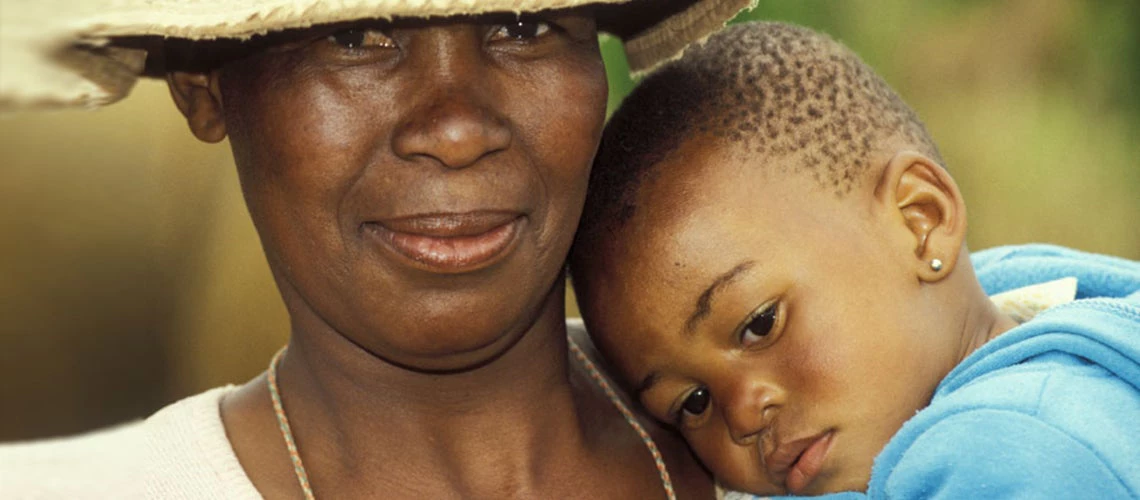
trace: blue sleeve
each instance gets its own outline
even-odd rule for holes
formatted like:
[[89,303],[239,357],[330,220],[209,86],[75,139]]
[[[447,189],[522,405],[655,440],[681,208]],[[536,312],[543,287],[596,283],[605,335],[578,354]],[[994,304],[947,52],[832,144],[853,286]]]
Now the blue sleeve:
[[1078,279],[1078,289],[1077,298],[1102,297],[1120,298],[1140,294],[1140,262],[1111,256],[1088,253],[1052,245],[1033,244],[998,247],[970,254],[977,278],[988,294],[994,294],[1026,286],[1072,276]]
[[811,497],[797,496],[761,496],[744,493],[734,492],[730,492],[725,495],[725,500],[801,500],[807,498],[819,500],[865,500],[868,498],[866,494],[861,492],[842,492]]
[[871,497],[899,499],[1025,498],[1128,498],[1133,496],[1114,470],[1092,449],[1063,431],[1029,415],[1006,410],[978,409],[953,415],[933,425],[916,438],[899,456],[896,464],[876,464],[876,470],[882,470],[886,478],[872,478]]
[[[858,492],[839,492],[825,495],[806,497],[785,496],[775,497],[764,497],[773,500],[792,500],[799,499],[801,500],[807,498],[819,500],[866,500],[868,497],[866,493]],[[755,497],[759,499],[760,497]]]

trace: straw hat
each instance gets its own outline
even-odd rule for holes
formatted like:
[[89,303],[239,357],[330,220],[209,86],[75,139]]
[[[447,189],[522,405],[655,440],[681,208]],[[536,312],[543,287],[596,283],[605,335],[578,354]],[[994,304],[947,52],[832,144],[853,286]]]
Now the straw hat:
[[[239,39],[286,29],[369,18],[449,16],[493,12],[525,12],[603,3],[599,28],[623,38],[632,70],[642,71],[678,54],[687,44],[706,37],[755,0],[0,0],[0,109],[38,108],[60,106],[98,107],[125,97],[147,66],[148,50],[116,42],[144,37],[192,40]],[[162,43],[149,45],[152,67],[158,51]]]

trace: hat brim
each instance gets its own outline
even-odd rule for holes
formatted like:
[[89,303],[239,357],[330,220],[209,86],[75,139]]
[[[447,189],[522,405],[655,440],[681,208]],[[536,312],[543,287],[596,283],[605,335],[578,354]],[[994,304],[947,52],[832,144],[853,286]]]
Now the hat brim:
[[58,3],[27,0],[3,0],[5,14],[0,31],[0,109],[64,106],[98,107],[125,97],[147,66],[148,50],[152,56],[161,44],[115,44],[120,39],[241,40],[272,32],[361,19],[412,17],[425,18],[503,12],[527,12],[598,5],[600,29],[623,39],[632,71],[645,71],[676,55],[688,44],[707,37],[756,0],[341,0],[334,2],[319,0],[77,0],[61,10]]

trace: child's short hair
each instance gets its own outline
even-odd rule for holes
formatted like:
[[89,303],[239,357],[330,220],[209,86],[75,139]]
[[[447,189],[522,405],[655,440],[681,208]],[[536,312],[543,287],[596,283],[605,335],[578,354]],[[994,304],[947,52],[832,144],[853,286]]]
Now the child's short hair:
[[826,36],[798,26],[769,22],[754,22],[731,26],[646,78],[631,94],[608,123],[595,162],[578,239],[581,244],[605,230],[617,231],[636,209],[634,200],[639,186],[650,172],[685,141],[695,138],[737,144],[747,153],[766,160],[792,157],[781,165],[812,177],[823,187],[841,196],[853,190],[869,170],[869,156],[887,140],[898,139],[941,164],[941,157],[920,120],[895,92],[848,48]]

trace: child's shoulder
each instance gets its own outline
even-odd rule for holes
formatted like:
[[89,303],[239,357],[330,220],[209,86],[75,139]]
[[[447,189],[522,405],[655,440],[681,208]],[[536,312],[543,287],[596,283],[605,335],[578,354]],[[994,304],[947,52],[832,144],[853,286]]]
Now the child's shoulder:
[[1069,277],[1076,277],[1080,283],[1077,298],[1110,296],[1123,297],[1140,290],[1140,262],[1113,256],[1086,252],[1054,245],[1042,244],[1029,244],[997,247],[973,253],[970,258],[978,278],[986,292],[992,295],[1013,289]]
[[1088,493],[1096,497],[1136,496],[1140,491],[1140,436],[1133,431],[1136,414],[1140,414],[1140,390],[1103,367],[1070,353],[1045,353],[1024,362],[987,373],[952,392],[938,397],[903,427],[876,460],[870,492],[893,497],[918,497],[934,488],[951,493],[950,497],[983,497],[1067,491]]
[[[1075,434],[1090,432],[1095,435],[1111,432],[1113,426],[1122,425],[1131,429],[1133,417],[1140,414],[1140,389],[1108,368],[1076,353],[1059,349],[1054,351],[1046,350],[1023,361],[981,374],[951,391],[940,390],[927,408],[922,411],[906,425],[919,424],[925,419],[925,426],[930,427],[959,413],[983,411],[995,418],[1002,413],[1020,413],[1062,430],[1068,430]],[[1140,444],[1140,434],[1135,437]]]
[[931,403],[903,426],[876,460],[872,476],[871,491],[894,497],[920,497],[934,487],[955,497],[1049,496],[1049,492],[1084,492],[1096,497],[1140,496],[1140,435],[1134,432],[1135,416],[1140,414],[1140,323],[1140,306],[1129,301],[1140,289],[1140,265],[1132,261],[1043,245],[999,248],[982,255],[979,277],[996,268],[1002,273],[991,275],[1022,286],[1063,278],[1052,284],[1068,288],[1065,300],[982,346],[956,367],[940,384]]

